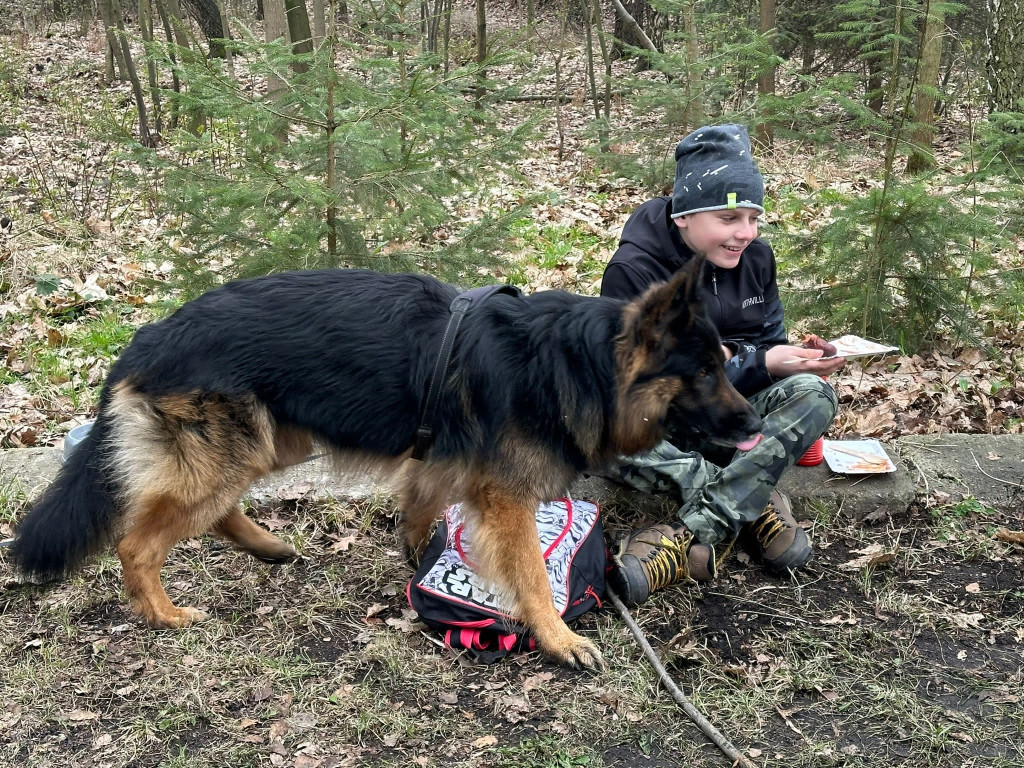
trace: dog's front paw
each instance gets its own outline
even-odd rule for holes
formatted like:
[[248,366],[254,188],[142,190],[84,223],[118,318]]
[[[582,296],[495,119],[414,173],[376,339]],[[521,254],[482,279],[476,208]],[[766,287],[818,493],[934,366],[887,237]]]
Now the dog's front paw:
[[568,630],[556,641],[541,646],[546,654],[563,665],[579,669],[596,669],[600,670],[605,668],[603,658],[596,644]]

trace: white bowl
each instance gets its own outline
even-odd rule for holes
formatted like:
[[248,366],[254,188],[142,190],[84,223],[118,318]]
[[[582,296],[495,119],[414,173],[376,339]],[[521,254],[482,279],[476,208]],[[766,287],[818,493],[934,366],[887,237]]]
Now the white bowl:
[[66,436],[64,442],[62,456],[62,463],[67,461],[73,451],[85,438],[95,422],[94,420],[86,422],[71,429]]

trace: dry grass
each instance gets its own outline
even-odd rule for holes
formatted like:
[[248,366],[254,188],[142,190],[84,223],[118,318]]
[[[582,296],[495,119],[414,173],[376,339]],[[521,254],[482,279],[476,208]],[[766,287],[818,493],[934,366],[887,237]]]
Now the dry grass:
[[[7,563],[0,562],[6,585],[0,596],[1,764],[33,766],[216,766],[284,765],[305,768],[354,765],[539,766],[727,765],[661,689],[625,629],[610,610],[583,617],[581,628],[603,646],[610,669],[600,674],[571,672],[552,666],[534,654],[483,667],[444,650],[407,609],[403,590],[409,574],[400,557],[392,510],[384,499],[358,503],[297,503],[251,510],[259,521],[298,544],[305,558],[293,565],[269,567],[211,540],[185,542],[174,551],[163,575],[172,597],[212,611],[213,621],[182,631],[149,631],[129,614],[119,593],[119,563],[107,556],[66,582],[46,588],[15,586]],[[914,510],[881,531],[820,519],[813,528],[819,549],[811,569],[793,582],[775,580],[734,558],[715,585],[669,589],[634,612],[677,680],[709,718],[758,764],[802,766],[1020,766],[1024,707],[1020,704],[1024,626],[1021,552],[991,538],[992,527],[1010,520]],[[896,556],[871,568],[842,568],[873,543]],[[8,488],[0,496],[8,521],[24,503],[24,495]],[[629,525],[633,511],[610,509],[611,526]]]

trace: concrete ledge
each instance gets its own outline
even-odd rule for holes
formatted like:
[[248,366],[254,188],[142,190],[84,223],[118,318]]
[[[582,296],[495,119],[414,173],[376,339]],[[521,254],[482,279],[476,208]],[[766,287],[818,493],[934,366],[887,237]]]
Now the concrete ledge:
[[[952,435],[906,436],[885,448],[898,464],[898,471],[884,475],[849,476],[833,474],[824,463],[816,467],[795,467],[785,475],[779,487],[791,497],[797,516],[813,516],[816,505],[823,504],[848,517],[858,519],[880,510],[899,511],[905,509],[918,494],[941,493],[954,502],[969,496],[1000,511],[1010,511],[1024,505],[1024,435]],[[249,494],[257,503],[306,496],[314,498],[360,499],[379,493],[392,493],[388,486],[378,486],[364,476],[337,477],[325,459],[317,459],[281,471],[254,484]],[[37,448],[0,450],[0,481],[19,483],[31,499],[55,476],[60,466],[60,448]],[[630,510],[655,517],[670,514],[675,504],[669,499],[631,492],[600,478],[587,476],[571,490],[575,497],[589,499],[627,514]]]

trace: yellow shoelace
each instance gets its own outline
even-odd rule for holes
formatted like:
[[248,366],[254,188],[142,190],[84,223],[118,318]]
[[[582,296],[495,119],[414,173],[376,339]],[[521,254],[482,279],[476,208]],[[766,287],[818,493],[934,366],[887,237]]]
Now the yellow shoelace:
[[651,593],[655,591],[669,585],[689,575],[687,556],[688,547],[693,538],[692,534],[683,536],[680,540],[670,539],[662,535],[657,553],[644,565],[649,575]]
[[773,506],[770,505],[762,515],[752,526],[752,532],[762,549],[768,549],[776,538],[789,528],[778,516]]

